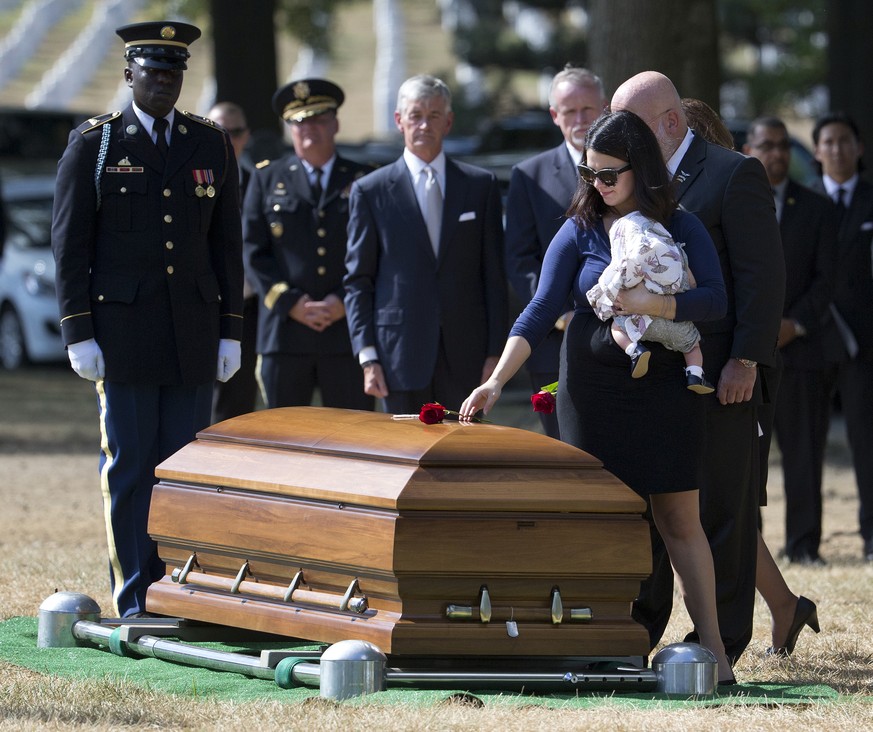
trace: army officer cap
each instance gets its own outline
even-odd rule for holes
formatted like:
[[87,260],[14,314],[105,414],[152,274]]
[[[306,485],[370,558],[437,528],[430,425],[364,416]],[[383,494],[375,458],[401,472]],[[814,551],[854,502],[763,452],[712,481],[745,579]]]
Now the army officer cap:
[[190,57],[187,47],[201,36],[200,29],[190,24],[172,21],[158,21],[130,24],[117,28],[116,32],[125,42],[125,59],[136,63],[145,68],[168,70],[187,70],[186,60]]
[[272,99],[272,107],[276,114],[289,123],[300,122],[308,118],[331,111],[335,111],[344,101],[344,94],[340,87],[328,80],[315,78],[309,78],[290,82],[276,91]]

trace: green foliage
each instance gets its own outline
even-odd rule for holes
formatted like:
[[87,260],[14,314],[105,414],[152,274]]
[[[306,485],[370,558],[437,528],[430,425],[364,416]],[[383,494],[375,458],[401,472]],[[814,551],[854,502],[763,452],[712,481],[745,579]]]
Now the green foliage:
[[806,95],[812,87],[826,82],[826,0],[720,0],[718,4],[722,26],[721,41],[724,60],[723,77],[725,81],[743,81],[748,88],[752,115],[775,111]]
[[503,69],[536,70],[547,68],[561,69],[568,60],[584,58],[587,54],[585,34],[563,21],[562,15],[568,8],[578,4],[564,0],[533,0],[522,4],[547,11],[554,23],[555,31],[543,48],[536,48],[516,33],[504,17],[502,0],[485,0],[475,5],[479,22],[471,27],[459,29],[455,34],[454,49],[458,56],[474,67],[485,69]]

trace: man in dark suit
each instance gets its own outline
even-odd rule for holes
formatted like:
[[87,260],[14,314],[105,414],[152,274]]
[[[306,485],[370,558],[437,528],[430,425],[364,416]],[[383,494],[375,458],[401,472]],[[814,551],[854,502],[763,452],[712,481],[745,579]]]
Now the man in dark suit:
[[72,132],[58,167],[52,233],[62,334],[75,373],[96,383],[102,436],[100,470],[109,547],[113,601],[117,615],[128,617],[143,614],[147,587],[166,572],[146,528],[155,466],[194,438],[197,431],[209,425],[213,382],[230,378],[239,366],[242,325],[242,267],[238,172],[229,137],[209,120],[175,110],[190,45],[201,33],[195,26],[171,21],[127,25],[116,30],[126,44],[124,78],[133,91],[133,103],[122,111],[89,120]]
[[[244,281],[243,330],[241,344],[241,367],[234,376],[226,382],[216,381],[213,394],[212,422],[216,423],[255,410],[258,386],[255,373],[257,356],[256,347],[259,297],[247,277]],[[251,136],[243,109],[238,105],[231,102],[219,102],[212,107],[206,116],[229,134],[239,169],[240,191],[240,201],[242,202],[251,174],[245,151]]]
[[[545,251],[564,221],[566,212],[578,181],[577,167],[582,161],[586,133],[592,122],[600,115],[607,105],[602,81],[589,70],[568,65],[552,79],[549,94],[549,111],[554,122],[562,131],[564,142],[557,147],[534,156],[515,166],[512,171],[506,205],[506,227],[505,238],[507,275],[521,305],[526,306],[536,292]],[[573,312],[573,302],[568,302],[565,311],[545,340],[533,351],[527,363],[532,389],[537,392],[540,387],[557,381],[560,352],[564,330]],[[556,439],[560,437],[556,413],[541,413],[540,417],[546,434]]]
[[417,413],[423,403],[436,401],[457,410],[468,393],[491,374],[501,352],[507,331],[507,295],[502,253],[501,205],[497,181],[492,173],[446,158],[441,145],[452,124],[451,95],[445,83],[431,76],[415,76],[400,86],[394,119],[405,140],[403,157],[356,182],[352,187],[345,302],[352,345],[364,372],[364,392],[383,399],[387,413]]
[[[689,130],[680,98],[670,79],[650,70],[634,76],[619,87],[612,99],[612,109],[627,109],[638,114],[655,133],[676,186],[679,205],[700,217],[713,239],[720,260],[728,296],[728,312],[723,320],[699,324],[707,372],[718,374],[717,392],[706,398],[707,424],[704,477],[701,486],[701,521],[709,539],[714,562],[719,625],[728,658],[736,661],[751,639],[755,591],[758,501],[760,488],[758,406],[770,399],[771,371],[780,364],[776,346],[784,300],[784,264],[772,195],[761,162],[707,142]],[[673,575],[663,544],[653,528],[653,572],[634,607],[634,616],[648,628],[653,646],[660,640],[671,610]]]
[[374,400],[360,390],[360,369],[351,348],[343,303],[349,191],[353,182],[371,169],[336,155],[335,138],[339,128],[337,110],[345,98],[341,89],[327,79],[303,79],[286,84],[273,95],[273,109],[290,127],[294,153],[279,160],[258,162],[244,203],[244,247],[247,275],[255,282],[261,296],[258,333],[259,375],[268,408],[309,405],[318,386],[323,406],[372,410]]
[[848,353],[848,358],[839,366],[837,384],[852,454],[859,496],[859,521],[865,560],[873,561],[873,412],[873,260],[873,186],[859,177],[860,160],[864,150],[857,125],[848,115],[832,113],[819,119],[813,128],[814,154],[822,169],[821,190],[835,202],[838,221],[838,253],[834,297],[834,315]]
[[834,372],[841,349],[830,309],[836,257],[836,229],[832,204],[824,197],[789,179],[790,143],[786,125],[776,117],[762,117],[749,124],[743,151],[761,161],[773,190],[783,247],[786,271],[786,295],[778,342],[783,362],[783,370],[775,407],[775,432],[781,453],[786,502],[784,555],[792,562],[821,563],[819,548],[821,537],[822,503],[821,487]]

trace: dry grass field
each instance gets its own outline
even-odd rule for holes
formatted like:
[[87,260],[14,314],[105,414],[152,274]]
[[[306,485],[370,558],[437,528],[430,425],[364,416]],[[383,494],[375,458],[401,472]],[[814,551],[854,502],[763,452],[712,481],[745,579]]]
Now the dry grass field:
[[[837,422],[829,449],[825,491],[825,537],[822,553],[829,563],[825,568],[785,567],[785,574],[792,587],[818,602],[822,634],[802,633],[795,655],[789,661],[765,657],[764,650],[769,645],[768,616],[762,602],[757,607],[755,638],[736,669],[739,682],[828,684],[845,697],[839,703],[745,705],[649,710],[629,709],[617,700],[585,712],[534,706],[476,708],[447,702],[422,709],[362,704],[335,704],[315,698],[304,704],[218,702],[169,696],[113,680],[75,681],[47,676],[0,662],[0,732],[13,729],[106,730],[124,728],[177,729],[384,729],[427,730],[484,729],[692,730],[785,729],[856,731],[873,728],[873,565],[861,562],[854,481]],[[100,500],[96,477],[96,405],[91,386],[63,366],[0,374],[0,477],[0,621],[16,616],[35,616],[41,602],[57,589],[84,592],[109,609]],[[773,550],[781,546],[782,500],[778,456],[774,456],[771,484],[771,506],[765,510],[765,534]],[[688,625],[686,613],[678,609],[668,629],[667,643],[680,641]],[[508,409],[496,420],[512,424],[530,423],[518,399],[518,415]]]

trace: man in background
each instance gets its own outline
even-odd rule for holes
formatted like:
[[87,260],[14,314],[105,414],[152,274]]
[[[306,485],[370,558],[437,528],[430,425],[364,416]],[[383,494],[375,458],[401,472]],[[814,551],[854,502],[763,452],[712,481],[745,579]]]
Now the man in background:
[[873,563],[873,428],[873,301],[873,185],[858,176],[864,148],[857,125],[850,116],[840,113],[831,113],[819,119],[813,128],[814,154],[822,170],[822,180],[817,188],[835,202],[837,221],[837,264],[834,295],[834,316],[849,357],[838,366],[837,385],[853,460],[859,496],[859,520],[864,560]]
[[343,303],[349,196],[352,183],[371,169],[336,155],[335,137],[339,129],[337,111],[345,99],[341,88],[328,80],[311,78],[294,81],[277,90],[272,101],[275,113],[289,126],[295,152],[279,160],[258,162],[246,196],[243,219],[246,271],[261,294],[257,344],[260,378],[267,407],[309,406],[318,387],[323,406],[367,410],[373,408],[373,399],[360,391],[360,370],[352,352]]
[[783,371],[775,405],[774,427],[781,454],[786,502],[786,534],[784,554],[791,562],[820,564],[819,548],[821,537],[822,499],[821,488],[835,364],[841,350],[830,310],[836,254],[836,231],[832,205],[826,198],[788,178],[791,149],[787,128],[779,118],[763,117],[753,121],[749,126],[743,152],[761,160],[773,192],[783,247],[786,272],[786,294],[778,341],[783,363]]
[[[513,168],[507,197],[505,243],[507,277],[522,307],[529,303],[537,289],[543,258],[550,242],[565,221],[565,214],[578,183],[577,167],[583,160],[585,138],[589,127],[607,106],[602,80],[586,69],[568,65],[550,82],[549,109],[553,121],[561,130],[565,141],[557,147],[529,158]],[[535,393],[543,386],[557,381],[560,351],[564,330],[573,312],[572,300],[565,305],[565,313],[542,343],[534,349],[527,363],[532,389]],[[545,433],[556,439],[560,437],[556,413],[539,413]]]
[[495,176],[488,171],[447,158],[441,146],[452,125],[451,94],[444,81],[423,74],[406,80],[399,89],[394,121],[403,135],[405,148],[401,158],[356,182],[352,188],[345,300],[352,345],[363,370],[363,390],[383,400],[388,413],[418,413],[423,403],[437,402],[456,410],[472,389],[490,376],[501,354],[507,331],[507,294],[503,260],[503,247],[500,194]]
[[[212,409],[212,422],[216,423],[255,410],[257,395],[257,382],[255,377],[258,306],[257,292],[247,277],[244,281],[243,328],[241,344],[241,362],[239,371],[226,382],[215,381]],[[229,134],[239,169],[240,200],[241,204],[252,171],[245,160],[245,148],[251,136],[243,109],[239,105],[229,102],[220,102],[213,106],[207,116]]]

